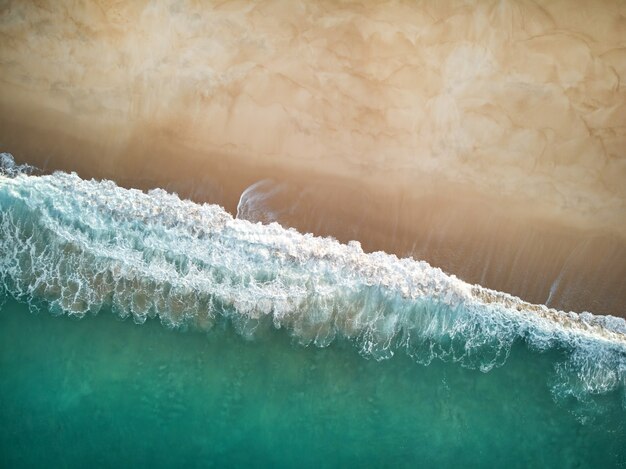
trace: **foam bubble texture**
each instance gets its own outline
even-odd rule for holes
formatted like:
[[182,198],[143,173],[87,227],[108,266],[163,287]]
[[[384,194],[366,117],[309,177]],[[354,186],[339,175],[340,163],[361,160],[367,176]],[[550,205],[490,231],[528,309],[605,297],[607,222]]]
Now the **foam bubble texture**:
[[326,346],[338,337],[353,341],[363,355],[383,360],[402,350],[423,364],[438,358],[487,371],[504,363],[514,341],[524,341],[537,351],[557,347],[565,352],[568,361],[557,365],[558,382],[553,389],[560,395],[600,394],[626,388],[626,322],[620,318],[561,312],[526,303],[509,295],[468,284],[422,262],[382,253],[364,253],[358,242],[343,243],[283,228],[277,224],[264,225],[234,218],[218,206],[180,200],[177,195],[157,189],[147,193],[121,188],[111,181],[85,181],[74,174],[60,173],[36,177],[25,174],[5,155],[0,170],[0,289],[34,306],[43,300],[52,311],[80,317],[109,307],[123,317],[130,316],[139,323],[156,316],[167,326],[209,329],[219,320],[230,320],[244,336],[251,336],[269,326],[287,329],[300,343]]

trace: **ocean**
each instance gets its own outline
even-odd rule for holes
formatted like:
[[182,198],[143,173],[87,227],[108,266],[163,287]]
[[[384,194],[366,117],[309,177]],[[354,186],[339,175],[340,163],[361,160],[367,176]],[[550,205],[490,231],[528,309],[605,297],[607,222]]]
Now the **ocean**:
[[87,180],[65,172],[43,175],[3,154],[0,181],[0,325],[0,462],[3,467],[174,466],[378,467],[452,466],[467,467],[623,467],[626,463],[626,323],[623,318],[564,312],[528,303],[510,295],[472,285],[418,260],[362,251],[358,241],[345,244],[284,228],[234,218],[218,205],[197,204],[160,189],[147,192],[119,187],[112,181]]

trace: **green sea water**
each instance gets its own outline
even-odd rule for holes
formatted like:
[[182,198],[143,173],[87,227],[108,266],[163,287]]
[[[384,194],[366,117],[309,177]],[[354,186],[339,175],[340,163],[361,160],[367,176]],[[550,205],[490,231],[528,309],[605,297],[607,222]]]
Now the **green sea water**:
[[361,357],[352,345],[338,340],[326,348],[298,346],[284,330],[271,330],[252,340],[243,339],[227,323],[206,333],[168,329],[153,319],[140,326],[106,311],[80,319],[29,312],[28,307],[9,299],[0,310],[0,466],[5,467],[367,467],[626,467],[626,416],[617,393],[606,394],[587,404],[554,398],[551,389],[554,363],[562,358],[558,349],[536,354],[520,341],[515,344],[506,363],[486,373],[437,360],[423,367],[402,354],[379,362]]

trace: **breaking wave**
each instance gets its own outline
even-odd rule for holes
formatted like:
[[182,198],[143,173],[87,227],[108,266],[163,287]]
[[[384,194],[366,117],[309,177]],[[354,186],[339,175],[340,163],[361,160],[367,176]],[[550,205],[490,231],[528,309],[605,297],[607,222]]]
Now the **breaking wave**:
[[80,317],[108,308],[139,323],[156,316],[169,327],[190,327],[207,330],[220,321],[229,320],[243,336],[252,336],[268,327],[285,328],[303,345],[327,346],[336,338],[350,339],[367,358],[383,359],[403,351],[424,365],[436,358],[487,371],[503,364],[516,340],[538,351],[557,349],[564,352],[564,361],[555,365],[554,394],[583,398],[618,390],[626,407],[626,321],[618,317],[569,313],[523,302],[519,298],[466,283],[421,261],[401,258],[381,252],[365,253],[356,241],[345,244],[284,228],[275,223],[265,225],[234,218],[218,205],[200,205],[158,189],[147,192],[122,188],[110,181],[83,180],[75,174],[30,175],[31,167],[15,165],[10,154],[0,155],[0,292],[29,303],[34,309],[42,301],[51,311]]

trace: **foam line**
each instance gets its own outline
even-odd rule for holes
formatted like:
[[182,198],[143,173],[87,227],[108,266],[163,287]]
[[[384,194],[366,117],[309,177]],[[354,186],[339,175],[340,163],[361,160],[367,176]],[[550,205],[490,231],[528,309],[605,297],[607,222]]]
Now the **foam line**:
[[539,351],[557,347],[566,351],[570,360],[560,368],[569,370],[567,393],[597,393],[626,387],[626,321],[621,318],[564,312],[523,302],[519,298],[466,283],[421,261],[402,259],[382,252],[364,253],[357,241],[346,244],[285,228],[275,223],[267,225],[236,219],[219,206],[193,203],[159,189],[147,193],[121,188],[111,181],[82,180],[75,174],[59,173],[36,177],[20,171],[5,154],[0,177],[0,286],[10,295],[33,304],[44,300],[53,312],[82,316],[109,306],[121,316],[131,316],[138,323],[155,316],[168,326],[210,329],[217,320],[230,319],[242,334],[251,335],[269,324],[286,329],[303,344],[327,345],[337,337],[352,340],[364,355],[382,360],[402,350],[424,364],[437,357],[486,371],[504,363],[514,341],[523,341]]

